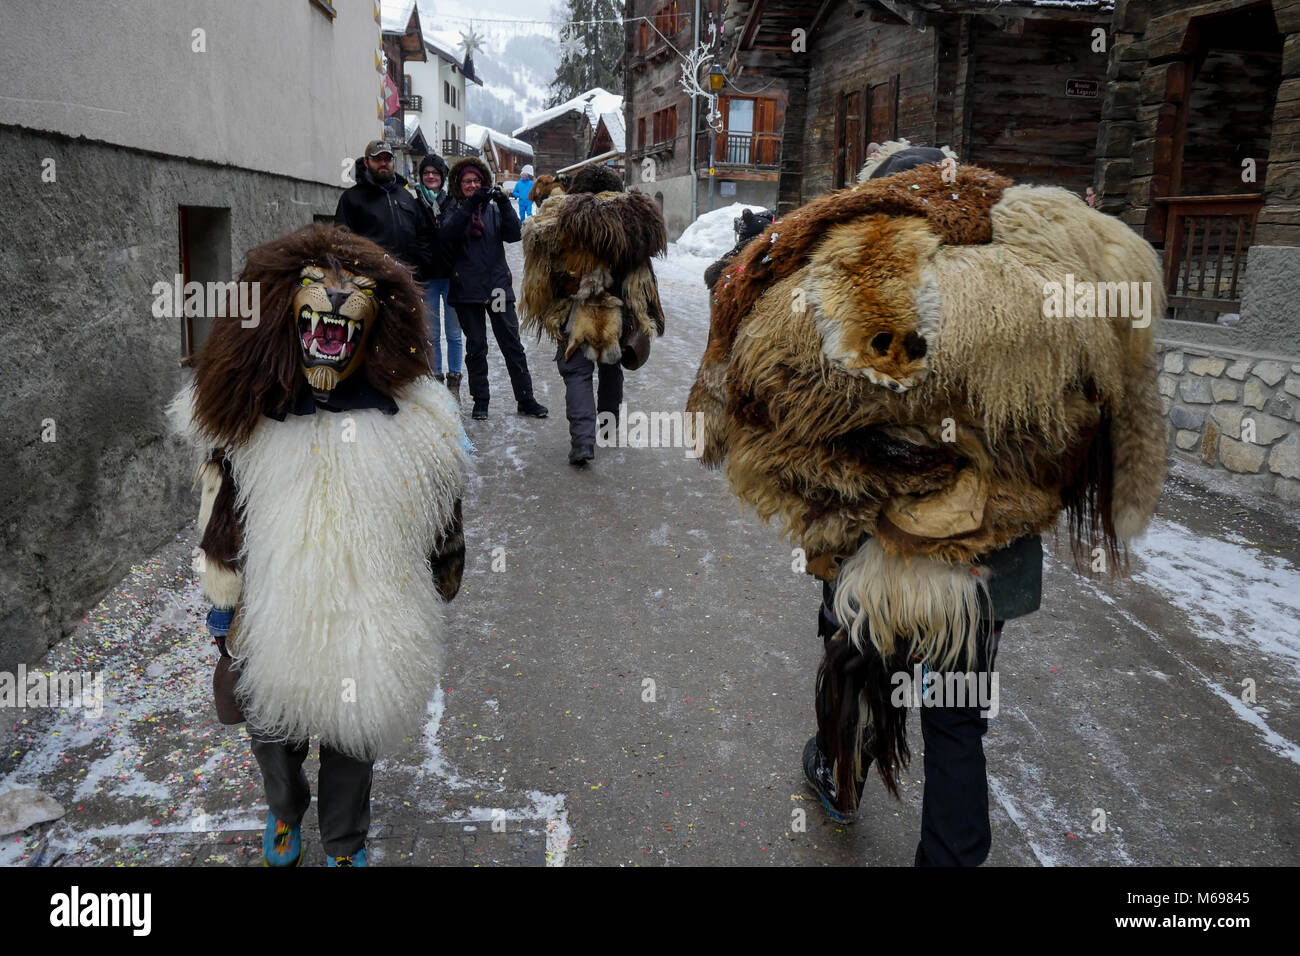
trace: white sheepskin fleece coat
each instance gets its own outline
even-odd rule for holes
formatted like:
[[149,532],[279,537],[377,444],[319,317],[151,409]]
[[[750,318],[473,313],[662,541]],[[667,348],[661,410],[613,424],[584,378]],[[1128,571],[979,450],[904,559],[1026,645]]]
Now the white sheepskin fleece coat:
[[[454,402],[446,388],[425,376],[395,397],[400,410],[395,416],[371,409],[287,417],[284,423],[263,417],[244,445],[226,448],[244,524],[242,601],[236,621],[232,651],[243,672],[236,690],[251,728],[293,741],[317,734],[323,742],[360,759],[373,759],[414,732],[438,683],[443,635],[442,601],[435,588],[429,560],[463,490],[464,434]],[[192,391],[187,388],[169,410],[177,428],[205,453],[211,444],[192,419]]]

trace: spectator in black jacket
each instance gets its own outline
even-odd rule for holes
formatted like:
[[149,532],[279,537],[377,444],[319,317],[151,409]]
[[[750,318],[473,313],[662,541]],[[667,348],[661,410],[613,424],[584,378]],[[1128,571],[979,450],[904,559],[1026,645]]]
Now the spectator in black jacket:
[[453,263],[449,300],[455,307],[466,341],[466,362],[473,401],[472,417],[479,420],[488,418],[489,392],[486,327],[490,315],[493,332],[507,366],[519,414],[545,419],[549,411],[533,397],[532,382],[520,337],[511,274],[505,258],[504,243],[521,240],[521,225],[506,193],[492,186],[491,174],[485,164],[475,157],[463,157],[451,167],[449,188],[450,202],[438,228],[439,239]]
[[368,146],[363,157],[357,159],[354,166],[355,184],[343,193],[336,208],[335,223],[375,242],[413,270],[416,280],[423,282],[428,276],[436,246],[436,223],[413,193],[406,188],[406,179],[393,171],[393,151],[387,142],[373,141]]

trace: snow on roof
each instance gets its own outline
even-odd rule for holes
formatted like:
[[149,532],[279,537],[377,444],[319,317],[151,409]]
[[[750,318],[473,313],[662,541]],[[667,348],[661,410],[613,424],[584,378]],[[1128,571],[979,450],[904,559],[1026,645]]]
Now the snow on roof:
[[625,145],[626,139],[624,121],[624,113],[620,110],[611,110],[601,114],[600,118],[610,135],[612,147],[620,153],[625,152]]
[[530,144],[493,129],[477,124],[466,124],[465,131],[465,142],[474,147],[482,149],[486,140],[489,136],[495,144],[530,158],[533,156],[533,148]]
[[381,0],[381,28],[383,32],[405,33],[408,24],[416,5],[416,0]]
[[579,112],[585,115],[592,129],[596,128],[602,114],[610,112],[617,112],[621,114],[623,97],[600,88],[594,88],[566,102],[526,118],[524,124],[513,131],[516,136],[523,131],[537,127],[569,112]]
[[461,36],[453,30],[437,30],[424,27],[422,20],[423,38],[426,44],[442,55],[453,60],[458,65],[462,64],[462,56],[458,51],[462,48]]

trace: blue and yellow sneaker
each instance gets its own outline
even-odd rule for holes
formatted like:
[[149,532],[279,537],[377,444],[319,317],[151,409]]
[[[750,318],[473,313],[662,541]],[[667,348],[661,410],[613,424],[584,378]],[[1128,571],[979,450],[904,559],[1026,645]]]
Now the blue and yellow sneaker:
[[272,812],[268,811],[268,817],[263,839],[264,865],[270,867],[293,867],[301,865],[302,859],[301,825],[290,826],[278,820]]
[[366,852],[364,846],[351,855],[343,856],[327,856],[327,867],[367,867]]

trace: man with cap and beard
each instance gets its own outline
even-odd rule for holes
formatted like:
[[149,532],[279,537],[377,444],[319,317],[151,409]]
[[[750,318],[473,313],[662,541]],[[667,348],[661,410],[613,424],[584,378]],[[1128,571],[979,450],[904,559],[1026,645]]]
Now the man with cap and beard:
[[410,190],[404,177],[393,172],[394,152],[387,142],[376,140],[368,145],[364,155],[356,160],[354,166],[355,184],[343,193],[336,208],[335,223],[376,243],[412,270],[416,280],[422,282],[428,279],[435,249],[437,223]]

